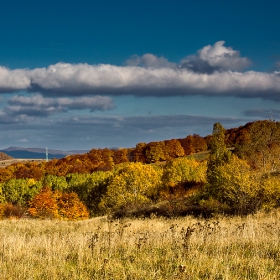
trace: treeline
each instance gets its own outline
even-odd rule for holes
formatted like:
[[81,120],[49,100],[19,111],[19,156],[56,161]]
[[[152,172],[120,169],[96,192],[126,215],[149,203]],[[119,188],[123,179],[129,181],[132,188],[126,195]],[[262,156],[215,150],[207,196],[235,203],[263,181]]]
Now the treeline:
[[116,211],[125,206],[134,205],[140,205],[144,203],[152,203],[182,196],[187,196],[194,191],[199,190],[206,181],[206,162],[201,162],[184,157],[170,160],[166,165],[135,163],[123,163],[115,166],[114,170],[108,171],[99,171],[91,173],[82,174],[74,173],[64,176],[46,175],[39,180],[29,178],[21,179],[12,179],[0,184],[0,202],[2,205],[2,215],[0,210],[0,216],[18,215],[26,213],[32,217],[43,218],[51,218],[74,219],[86,218],[90,216],[102,215],[112,211]]
[[[280,206],[280,123],[272,121],[258,121],[239,128],[226,131],[219,123],[214,124],[212,135],[204,138],[197,135],[189,136],[184,139],[148,143],[140,143],[133,149],[123,149],[115,150],[103,149],[98,150],[94,149],[84,155],[70,156],[63,159],[39,163],[15,164],[0,170],[0,217],[27,215],[39,218],[81,219],[110,213],[116,217],[127,216],[156,215],[173,216],[190,214],[199,215],[210,215],[214,213],[243,214],[253,213],[259,209],[269,209]],[[194,158],[184,156],[207,149],[211,149],[207,160],[197,162]],[[161,161],[166,161],[165,165],[157,163]]]
[[[113,169],[115,165],[122,163],[134,162],[149,163],[155,163],[163,161],[167,161],[178,157],[187,156],[200,152],[206,151],[209,149],[212,137],[211,135],[204,137],[194,134],[181,139],[176,139],[146,143],[138,143],[135,148],[121,148],[116,150],[108,149],[93,149],[88,153],[81,155],[74,155],[68,156],[62,159],[53,159],[47,162],[35,163],[37,162],[31,162],[24,164],[20,163],[16,163],[6,168],[0,169],[0,182],[5,182],[10,179],[33,178],[38,181],[46,175],[65,176],[72,173],[77,173],[81,174],[90,173],[97,171],[108,171]],[[228,148],[232,148],[244,144],[249,141],[249,132],[253,123],[249,123],[244,126],[237,128],[230,129],[225,131],[225,143]],[[268,121],[263,121],[264,125]]]
[[46,175],[63,176],[74,173],[84,174],[99,171],[108,171],[113,169],[117,165],[121,163],[137,162],[146,163],[153,163],[170,160],[176,158],[207,150],[207,142],[205,138],[195,134],[182,139],[175,139],[163,141],[137,144],[135,148],[123,148],[115,150],[104,148],[106,149],[93,149],[88,153],[81,155],[74,155],[68,156],[62,159],[53,159],[47,162],[42,162],[38,163],[34,162],[24,163],[26,164],[16,163],[0,170],[0,182],[5,182],[10,179],[32,178],[38,181]]

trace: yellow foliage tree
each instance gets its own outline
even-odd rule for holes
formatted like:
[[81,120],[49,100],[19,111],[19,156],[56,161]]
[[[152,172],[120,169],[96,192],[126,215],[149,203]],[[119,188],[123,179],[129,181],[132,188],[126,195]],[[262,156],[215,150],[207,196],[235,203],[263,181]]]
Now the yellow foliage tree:
[[261,196],[262,190],[260,182],[261,178],[260,174],[252,171],[248,163],[244,160],[240,159],[236,156],[232,156],[231,160],[227,163],[223,165],[216,167],[215,172],[216,177],[214,183],[213,182],[210,189],[211,193],[211,196],[219,201],[219,202],[224,203],[231,207],[234,211],[240,214],[244,214],[255,211],[261,204]]
[[268,210],[275,207],[279,207],[280,205],[280,179],[278,174],[276,174],[272,175],[264,176],[261,183],[263,194],[262,192],[263,198],[263,205],[262,205],[264,209]]
[[162,180],[165,187],[161,192],[161,197],[166,198],[170,196],[188,196],[192,194],[198,190],[206,181],[206,175],[207,167],[206,162],[199,162],[192,158],[183,157],[174,159],[167,163],[165,167]]
[[199,162],[192,158],[189,158],[183,157],[181,158],[177,158],[167,163],[167,164],[164,169],[163,182],[168,185],[173,186],[179,183],[184,182],[200,182],[205,183],[206,181],[206,173],[207,167],[205,162]]
[[128,164],[118,171],[116,175],[112,177],[111,181],[109,182],[105,196],[101,199],[100,206],[101,209],[115,209],[128,204],[137,204],[150,201],[153,197],[157,195],[161,180],[160,176],[151,165],[147,165],[140,163],[131,163]]

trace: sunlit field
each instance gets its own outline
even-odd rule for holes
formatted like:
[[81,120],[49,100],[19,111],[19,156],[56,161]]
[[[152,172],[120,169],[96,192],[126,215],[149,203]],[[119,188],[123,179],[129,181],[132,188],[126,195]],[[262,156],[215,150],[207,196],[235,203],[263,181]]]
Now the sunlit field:
[[106,216],[77,222],[44,220],[0,220],[0,257],[1,279],[128,279],[280,279],[280,249],[279,245],[280,225],[280,210],[268,214],[260,213],[253,216],[243,217],[218,217],[208,220],[188,217],[175,219],[168,219],[158,218],[131,220],[112,220]]

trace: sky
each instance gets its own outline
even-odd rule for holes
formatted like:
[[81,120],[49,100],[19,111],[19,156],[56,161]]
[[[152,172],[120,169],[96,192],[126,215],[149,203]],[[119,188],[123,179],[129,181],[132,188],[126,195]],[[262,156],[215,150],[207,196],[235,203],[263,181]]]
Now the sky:
[[66,0],[10,0],[1,2],[0,17],[0,150],[10,146],[33,147],[67,150],[89,150],[93,148],[135,147],[137,143],[182,138],[195,133],[204,136],[211,134],[214,122],[219,122],[226,128],[238,127],[252,121],[272,118],[280,121],[280,20],[279,16],[280,2],[275,0],[260,1],[238,0],[198,0],[194,1],[178,0],[117,0]]

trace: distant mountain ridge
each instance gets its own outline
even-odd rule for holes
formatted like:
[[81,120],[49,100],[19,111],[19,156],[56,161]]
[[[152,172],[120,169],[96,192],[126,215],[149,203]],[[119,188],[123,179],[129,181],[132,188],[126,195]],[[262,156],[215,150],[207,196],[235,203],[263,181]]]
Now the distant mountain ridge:
[[[10,147],[2,150],[0,151],[14,158],[35,159],[45,159],[46,157],[46,149],[40,148],[25,148],[12,146]],[[64,151],[60,150],[48,149],[48,158],[50,159],[55,158],[59,159],[64,157],[68,155],[79,154],[83,154],[88,152],[88,150],[78,150]]]

